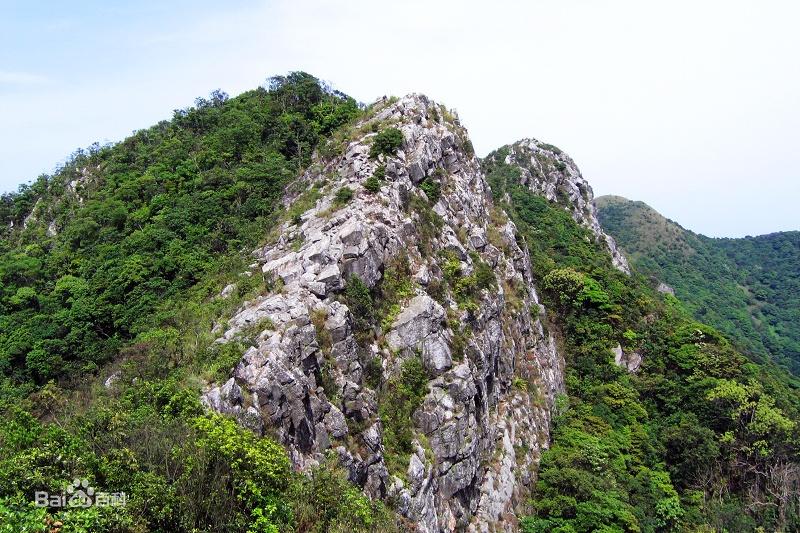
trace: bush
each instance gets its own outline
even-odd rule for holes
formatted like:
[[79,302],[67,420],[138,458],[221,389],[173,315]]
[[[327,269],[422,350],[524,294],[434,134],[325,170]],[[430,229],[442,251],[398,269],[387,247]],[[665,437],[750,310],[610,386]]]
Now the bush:
[[473,311],[477,308],[477,304],[482,290],[497,287],[496,277],[490,265],[484,262],[477,253],[471,251],[470,256],[473,263],[473,272],[468,276],[463,275],[460,260],[451,252],[445,252],[445,260],[442,266],[445,281],[450,285],[455,299],[461,308]]
[[353,275],[348,279],[344,293],[344,301],[352,314],[355,324],[355,329],[359,331],[364,331],[369,330],[374,318],[374,309],[373,302],[370,290],[357,275]]
[[[444,225],[444,221],[420,195],[411,193],[408,197],[408,207],[418,216],[418,223],[416,227],[419,238],[417,242],[417,247],[423,257],[431,253],[433,240],[439,236]],[[401,188],[401,200],[403,190],[405,189]]]
[[421,360],[417,355],[403,361],[400,375],[389,380],[384,389],[384,393],[379,404],[379,414],[384,427],[384,444],[386,451],[386,461],[390,472],[403,476],[408,465],[409,454],[413,451],[412,445],[413,433],[412,416],[421,403],[428,391],[428,377]]
[[398,531],[394,516],[381,501],[372,501],[348,481],[346,473],[336,466],[336,457],[332,457],[313,471],[309,477],[304,476],[293,487],[291,493],[294,503],[293,514],[296,522],[294,531],[313,532],[365,533],[379,531],[387,533]]
[[376,193],[380,190],[381,186],[381,181],[373,175],[368,178],[364,183],[364,187],[368,192],[372,193]]
[[433,179],[429,178],[425,178],[420,184],[420,188],[424,191],[427,197],[431,204],[436,204],[439,200],[441,196],[441,184],[437,181]]
[[333,203],[337,206],[342,206],[346,204],[353,198],[354,194],[352,190],[348,187],[341,187],[337,192],[334,197]]
[[404,139],[402,132],[396,128],[389,128],[382,131],[375,136],[370,152],[370,157],[375,158],[382,154],[387,156],[394,155],[398,149],[402,146]]
[[[312,189],[286,213],[280,201],[288,184],[297,184],[298,171],[311,163],[311,156],[335,129],[361,114],[356,102],[306,74],[296,73],[270,80],[269,88],[259,88],[229,99],[219,92],[197,102],[197,107],[176,111],[172,119],[138,132],[116,144],[78,152],[52,176],[45,177],[0,201],[0,234],[14,236],[0,247],[0,283],[3,295],[0,335],[0,373],[17,381],[39,381],[81,375],[111,360],[140,333],[174,319],[169,304],[180,306],[193,288],[199,288],[217,273],[226,260],[260,244],[266,227],[275,227],[279,217],[298,222],[303,212],[314,205],[318,191]],[[86,172],[92,182],[82,187],[80,204],[65,186]],[[34,206],[49,214],[22,227],[21,222]],[[46,226],[52,219],[60,232],[47,236]]]

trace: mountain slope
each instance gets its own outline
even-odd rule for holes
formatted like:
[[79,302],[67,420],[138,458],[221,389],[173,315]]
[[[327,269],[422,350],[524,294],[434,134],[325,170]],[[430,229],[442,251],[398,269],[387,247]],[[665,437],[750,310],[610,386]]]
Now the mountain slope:
[[[664,531],[677,530],[752,531],[759,527],[791,530],[797,527],[798,498],[791,486],[799,480],[794,445],[800,401],[795,381],[778,369],[750,364],[718,332],[689,318],[672,294],[658,294],[636,270],[628,277],[615,267],[605,243],[573,218],[574,208],[565,197],[550,199],[540,196],[504,146],[482,162],[494,194],[515,223],[528,248],[534,273],[543,288],[543,302],[552,312],[547,326],[561,341],[569,406],[555,417],[549,450],[543,455],[531,504],[534,513],[521,521],[525,532],[594,531],[599,527],[622,531]],[[779,447],[758,451],[757,420],[779,405],[767,441],[783,433]],[[785,494],[788,506],[774,514],[762,507],[763,490]]]
[[[534,139],[524,139],[494,152],[493,157],[500,153],[504,154],[504,166],[519,174],[517,180],[537,195],[557,203],[570,211],[575,221],[588,229],[609,250],[615,267],[626,273],[630,273],[626,258],[617,250],[615,241],[603,231],[598,220],[595,206],[593,202],[593,191],[572,159],[557,147]],[[501,198],[505,191],[501,183],[494,183],[495,198]]]
[[[467,133],[453,112],[421,95],[384,99],[365,107],[297,72],[233,99],[218,94],[121,143],[78,156],[60,172],[3,199],[0,420],[0,523],[16,530],[111,531],[421,531],[710,531],[795,530],[800,524],[798,433],[800,395],[785,372],[747,361],[721,334],[689,317],[673,296],[658,293],[635,268],[631,270],[596,220],[590,188],[571,159],[557,148],[528,138],[477,160]],[[33,505],[35,492],[60,493],[77,478],[100,490],[125,492],[126,506],[65,509]]]
[[[206,403],[227,414],[249,412],[288,448],[294,464],[301,469],[323,460],[325,449],[332,448],[371,497],[397,499],[397,510],[417,524],[419,531],[474,530],[477,523],[509,531],[515,506],[521,502],[546,441],[555,395],[563,391],[563,364],[538,320],[539,308],[527,258],[515,241],[515,227],[494,206],[465,131],[446,109],[422,96],[414,95],[384,104],[354,125],[355,133],[338,156],[317,158],[300,180],[304,190],[318,190],[315,201],[280,228],[280,238],[255,253],[262,272],[281,281],[281,289],[245,303],[222,329],[220,343],[236,337],[251,324],[267,319],[270,328],[248,349],[230,381],[207,392]],[[398,392],[412,370],[420,374],[420,392]],[[388,132],[397,132],[398,146],[376,155],[375,149]],[[342,190],[353,198],[341,203]]]
[[797,326],[800,321],[800,232],[788,232],[738,239],[712,239],[692,232],[665,218],[642,202],[633,202],[620,197],[607,196],[596,199],[600,220],[605,230],[615,237],[637,268],[671,287],[695,317],[720,329],[747,352],[763,361],[768,357],[789,368],[796,374],[800,371],[800,331]]

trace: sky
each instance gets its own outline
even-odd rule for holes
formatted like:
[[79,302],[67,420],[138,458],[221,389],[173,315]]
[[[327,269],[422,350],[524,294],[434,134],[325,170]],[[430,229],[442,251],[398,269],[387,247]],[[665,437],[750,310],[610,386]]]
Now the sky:
[[10,191],[54,167],[74,150],[96,142],[119,141],[134,131],[154,124],[218,87],[233,95],[262,84],[269,76],[303,69],[367,104],[381,96],[421,92],[458,111],[480,156],[526,136],[556,145],[572,156],[598,195],[613,194],[644,201],[687,228],[712,236],[741,236],[800,229],[800,35],[800,1],[657,1],[629,0],[437,1],[175,0],[84,0],[80,2],[0,0],[0,191]]

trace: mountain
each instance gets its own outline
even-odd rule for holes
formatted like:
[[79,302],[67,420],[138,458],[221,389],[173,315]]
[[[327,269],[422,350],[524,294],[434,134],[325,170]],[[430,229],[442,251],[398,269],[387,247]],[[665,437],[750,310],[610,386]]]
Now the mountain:
[[[657,292],[600,226],[591,189],[573,161],[557,147],[527,138],[478,159],[457,114],[422,95],[386,98],[364,107],[305,73],[293,73],[232,99],[219,92],[120,143],[78,153],[61,170],[2,198],[0,265],[0,524],[25,531],[563,531],[794,530],[800,525],[798,434],[800,395],[788,373],[771,365],[753,364],[719,332],[689,316],[675,297]],[[38,494],[87,489],[125,494],[126,506],[64,508],[34,505]]]
[[619,241],[626,254],[640,271],[672,287],[676,294],[696,318],[719,329],[756,360],[763,361],[771,358],[797,375],[800,371],[800,297],[800,232],[786,232],[737,239],[727,238],[710,238],[694,233],[667,219],[642,202],[635,202],[616,196],[605,196],[596,199],[601,225]]

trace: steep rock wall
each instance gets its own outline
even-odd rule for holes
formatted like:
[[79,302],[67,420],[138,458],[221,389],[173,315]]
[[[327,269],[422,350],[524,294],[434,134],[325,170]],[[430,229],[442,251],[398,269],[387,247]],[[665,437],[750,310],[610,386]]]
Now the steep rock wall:
[[535,192],[553,202],[557,202],[571,211],[574,220],[590,230],[608,249],[615,267],[630,275],[630,270],[627,260],[618,248],[613,238],[603,231],[598,220],[592,188],[582,175],[577,166],[571,158],[557,147],[532,139],[524,139],[506,147],[508,151],[505,163],[519,167],[521,182]]
[[[321,189],[314,206],[281,226],[279,239],[255,253],[263,274],[278,281],[276,289],[244,304],[220,330],[219,342],[228,342],[254,326],[260,332],[226,384],[212,386],[203,397],[209,407],[239,416],[243,424],[277,437],[287,448],[297,469],[313,468],[331,449],[369,496],[393,499],[399,512],[417,524],[419,531],[514,531],[516,526],[515,513],[529,488],[542,451],[546,447],[556,395],[563,391],[563,361],[540,319],[544,311],[537,298],[527,253],[517,244],[514,224],[492,206],[489,190],[466,133],[455,116],[423,96],[413,95],[383,104],[354,128],[353,138],[338,156],[317,159],[301,180],[308,190]],[[428,377],[427,393],[413,415],[413,450],[400,472],[389,473],[385,444],[386,426],[378,413],[388,380],[400,373],[404,359],[420,356]],[[387,270],[399,258],[406,260],[413,288],[393,312],[365,333],[341,293],[353,275],[377,292]],[[377,132],[389,127],[399,128],[405,141],[395,155],[370,158],[370,146]],[[489,265],[496,284],[473,295],[468,302],[458,296],[459,283]],[[386,170],[379,191],[371,195],[363,184],[380,166]],[[420,184],[437,183],[442,196],[432,205]],[[334,198],[343,186],[355,192],[353,198],[340,208]],[[370,361],[379,361],[380,387],[368,378]]]

